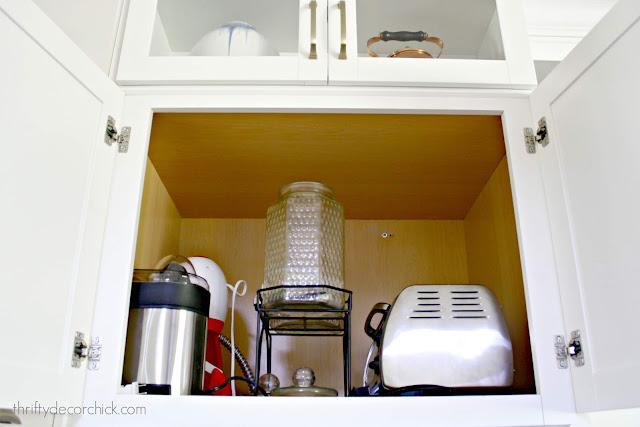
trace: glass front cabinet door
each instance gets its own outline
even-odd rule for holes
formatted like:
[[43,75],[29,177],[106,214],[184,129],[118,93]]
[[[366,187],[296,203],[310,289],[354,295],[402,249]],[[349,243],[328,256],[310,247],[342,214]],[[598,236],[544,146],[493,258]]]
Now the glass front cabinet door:
[[459,87],[532,88],[536,82],[521,0],[269,0],[135,0],[129,6],[116,80],[120,84],[222,84],[365,85]]
[[131,85],[144,84],[327,84],[327,55],[326,40],[327,0],[137,0],[130,2],[116,79],[119,84]]
[[531,88],[537,84],[528,41],[522,2],[518,0],[341,0],[329,0],[329,84],[376,84],[407,86]]

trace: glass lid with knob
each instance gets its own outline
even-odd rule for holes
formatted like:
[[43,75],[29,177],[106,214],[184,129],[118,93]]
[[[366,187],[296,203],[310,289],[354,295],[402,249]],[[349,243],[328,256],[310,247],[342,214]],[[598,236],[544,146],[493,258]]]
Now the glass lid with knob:
[[338,392],[334,389],[314,386],[315,380],[315,373],[311,368],[303,367],[295,371],[292,378],[293,385],[289,387],[274,389],[271,393],[272,396],[306,396],[329,397],[333,397],[338,396]]

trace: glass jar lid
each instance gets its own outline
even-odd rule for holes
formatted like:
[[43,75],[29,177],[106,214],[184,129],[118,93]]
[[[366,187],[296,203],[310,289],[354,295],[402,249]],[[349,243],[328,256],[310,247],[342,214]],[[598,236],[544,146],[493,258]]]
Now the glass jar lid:
[[308,192],[317,193],[330,198],[334,198],[334,191],[328,186],[322,183],[314,182],[301,181],[288,184],[284,186],[280,189],[279,197],[281,198],[293,193]]
[[292,379],[293,381],[293,386],[282,388],[277,388],[270,393],[274,396],[311,396],[334,397],[338,395],[338,392],[334,389],[314,386],[315,380],[315,374],[311,368],[303,367],[295,371]]

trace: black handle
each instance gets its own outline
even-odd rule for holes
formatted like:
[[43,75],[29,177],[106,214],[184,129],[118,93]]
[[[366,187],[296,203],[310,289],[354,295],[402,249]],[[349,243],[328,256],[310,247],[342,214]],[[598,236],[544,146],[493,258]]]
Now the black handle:
[[420,31],[413,32],[409,31],[400,31],[396,32],[384,31],[380,33],[380,39],[383,41],[399,41],[403,42],[412,41],[424,41],[427,36],[426,32]]
[[[379,345],[381,340],[382,330],[387,316],[391,308],[390,304],[384,303],[377,303],[372,309],[367,318],[365,322],[365,333],[371,338]],[[377,327],[375,329],[370,325],[373,318],[373,316],[378,313],[382,314],[382,317]]]
[[368,364],[368,368],[373,370],[376,375],[380,375],[380,367],[379,358],[377,355],[374,360]]

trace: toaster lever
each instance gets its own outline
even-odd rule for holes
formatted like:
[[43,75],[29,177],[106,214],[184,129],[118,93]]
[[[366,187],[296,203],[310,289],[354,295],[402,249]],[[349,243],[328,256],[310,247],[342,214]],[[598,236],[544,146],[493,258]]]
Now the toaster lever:
[[376,358],[372,361],[369,363],[368,367],[374,371],[376,375],[379,375],[380,373],[379,358],[377,355]]

